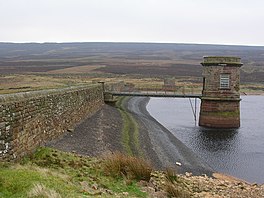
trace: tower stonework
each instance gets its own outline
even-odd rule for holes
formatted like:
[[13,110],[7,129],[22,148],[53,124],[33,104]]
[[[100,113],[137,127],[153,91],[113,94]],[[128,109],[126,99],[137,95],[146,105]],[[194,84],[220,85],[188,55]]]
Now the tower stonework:
[[201,104],[199,120],[199,124],[200,126],[216,128],[236,128],[240,127],[240,95],[239,91],[240,83],[240,68],[243,64],[241,63],[241,59],[237,57],[229,57],[212,56],[208,57],[204,57],[202,64],[203,66],[203,88],[201,100]]

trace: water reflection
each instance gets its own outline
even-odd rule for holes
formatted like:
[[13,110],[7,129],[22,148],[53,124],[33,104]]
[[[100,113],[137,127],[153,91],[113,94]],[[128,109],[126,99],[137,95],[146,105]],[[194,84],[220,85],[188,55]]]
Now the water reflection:
[[233,150],[236,146],[237,142],[238,130],[236,129],[229,129],[231,130],[225,129],[212,129],[200,127],[196,127],[199,129],[197,130],[196,131],[197,135],[196,136],[196,141],[195,139],[197,145],[200,149],[205,150],[210,152],[225,151],[229,151]]

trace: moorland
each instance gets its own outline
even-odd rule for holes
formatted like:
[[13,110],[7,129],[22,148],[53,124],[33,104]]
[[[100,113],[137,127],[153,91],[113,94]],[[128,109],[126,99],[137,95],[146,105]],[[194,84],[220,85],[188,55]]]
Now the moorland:
[[202,78],[202,67],[200,64],[204,56],[236,56],[241,57],[243,64],[241,71],[241,87],[243,92],[248,93],[261,93],[264,89],[263,81],[264,77],[264,47],[254,46],[203,45],[199,44],[138,43],[0,43],[0,94],[33,90],[70,86],[78,84],[89,83],[102,80],[107,81],[116,81],[121,80],[141,86],[153,85],[160,86],[165,78],[175,77],[176,83],[194,86],[198,92],[201,86]]

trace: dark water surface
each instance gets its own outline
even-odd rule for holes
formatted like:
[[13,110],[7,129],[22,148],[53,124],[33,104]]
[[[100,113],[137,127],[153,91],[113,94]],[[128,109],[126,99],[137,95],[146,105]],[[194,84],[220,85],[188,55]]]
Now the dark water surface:
[[[152,98],[147,106],[147,109],[152,116],[174,134],[178,138],[202,158],[216,171],[226,173],[250,182],[255,182],[260,184],[264,183],[264,96],[243,96],[241,103],[241,127],[238,129],[223,130],[217,129],[211,129],[195,126],[193,115],[189,99],[169,98]],[[198,106],[198,113],[199,115],[200,100],[197,98]],[[194,104],[194,99],[191,100]]]

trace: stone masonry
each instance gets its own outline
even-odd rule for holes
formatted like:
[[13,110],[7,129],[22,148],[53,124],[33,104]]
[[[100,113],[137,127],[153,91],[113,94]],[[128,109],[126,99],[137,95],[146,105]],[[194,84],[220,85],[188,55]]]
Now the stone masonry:
[[4,160],[7,161],[19,159],[23,156],[32,152],[39,146],[45,144],[46,142],[58,137],[70,128],[72,128],[84,118],[97,111],[103,105],[103,95],[102,86],[98,85],[94,85],[90,86],[86,86],[53,90],[38,91],[4,95],[0,95],[0,161]]
[[[203,78],[204,78],[200,112],[199,123],[200,126],[219,128],[238,128],[240,125],[240,95],[239,91],[240,77],[240,68],[242,65],[240,58],[236,57],[204,57],[203,66]],[[221,82],[221,76],[224,76],[224,80],[223,78]]]

